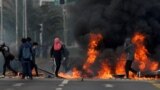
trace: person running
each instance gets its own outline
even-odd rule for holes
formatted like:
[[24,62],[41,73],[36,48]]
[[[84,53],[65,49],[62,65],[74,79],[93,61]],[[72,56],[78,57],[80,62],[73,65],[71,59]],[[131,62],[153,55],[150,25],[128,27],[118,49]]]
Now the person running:
[[134,60],[135,46],[131,41],[130,37],[129,39],[128,37],[125,41],[124,48],[127,56],[127,60],[125,66],[126,78],[129,78],[129,71],[134,72],[132,73],[137,74],[137,71],[133,69],[132,68],[132,64]]
[[4,60],[3,71],[3,75],[4,77],[6,72],[6,68],[7,68],[12,71],[15,75],[15,76],[19,73],[17,71],[13,69],[10,65],[10,63],[14,58],[14,57],[10,52],[10,51],[9,47],[4,44],[6,43],[3,43],[0,47],[0,52],[1,50],[3,57],[4,55]]
[[54,61],[55,59],[56,65],[55,76],[58,77],[60,77],[58,74],[61,64],[61,62],[64,56],[64,47],[62,43],[62,42],[59,37],[55,37],[54,41],[53,42],[52,49],[51,47],[50,53],[51,59],[52,57]]

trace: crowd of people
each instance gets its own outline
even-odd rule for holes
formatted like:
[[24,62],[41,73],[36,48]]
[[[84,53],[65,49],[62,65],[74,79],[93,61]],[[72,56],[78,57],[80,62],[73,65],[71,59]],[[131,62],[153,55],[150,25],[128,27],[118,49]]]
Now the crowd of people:
[[[22,71],[21,72],[19,72],[15,70],[11,67],[10,63],[14,58],[15,60],[15,56],[14,55],[10,53],[9,47],[3,43],[0,47],[0,52],[1,50],[3,57],[4,55],[3,75],[3,77],[5,77],[6,69],[7,68],[13,72],[15,76],[19,75],[19,73],[21,73],[21,79],[23,79],[27,78],[32,80],[33,79],[32,74],[32,70],[34,69],[36,73],[36,76],[39,76],[38,71],[38,67],[36,63],[36,57],[37,53],[38,43],[34,42],[32,44],[32,39],[29,37],[25,38],[22,38],[21,40],[21,44],[18,51],[18,59],[20,62],[22,67]],[[56,62],[56,66],[55,75],[56,77],[61,78],[58,74],[61,64],[61,62],[62,60],[67,58],[69,54],[69,52],[66,53],[65,46],[62,42],[59,37],[55,37],[55,40],[54,38],[53,44],[50,50],[50,55],[51,59],[55,61]]]

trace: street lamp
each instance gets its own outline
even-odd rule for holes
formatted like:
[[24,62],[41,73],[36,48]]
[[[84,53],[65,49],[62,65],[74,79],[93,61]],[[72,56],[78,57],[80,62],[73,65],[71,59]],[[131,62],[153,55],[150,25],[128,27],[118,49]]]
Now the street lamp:
[[3,33],[4,35],[3,30],[3,0],[1,0],[1,41],[3,41]]
[[63,18],[63,37],[64,43],[67,47],[67,34],[66,21],[66,13],[67,11],[65,7],[65,0],[60,0],[60,2],[59,2],[62,8]]
[[15,0],[16,12],[16,50],[18,50],[18,2],[19,1]]
[[23,27],[24,25],[23,30],[23,37],[27,37],[27,4],[26,0],[23,0]]
[[41,48],[40,49],[41,53],[40,54],[41,59],[43,56],[43,46],[42,48],[43,44],[43,24],[39,24],[41,28],[40,29],[40,35],[39,36]]

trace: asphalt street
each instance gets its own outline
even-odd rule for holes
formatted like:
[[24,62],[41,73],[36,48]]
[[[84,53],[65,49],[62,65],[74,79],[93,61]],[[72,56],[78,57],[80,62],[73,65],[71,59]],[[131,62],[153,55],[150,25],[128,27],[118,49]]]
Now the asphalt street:
[[12,79],[0,79],[0,90],[160,90],[157,86],[159,86],[159,82],[157,81],[144,81],[126,80],[119,80],[121,79],[115,80],[106,80],[88,79],[84,79],[84,81],[78,80],[73,80],[57,79],[53,78],[51,79],[36,79],[30,80]]

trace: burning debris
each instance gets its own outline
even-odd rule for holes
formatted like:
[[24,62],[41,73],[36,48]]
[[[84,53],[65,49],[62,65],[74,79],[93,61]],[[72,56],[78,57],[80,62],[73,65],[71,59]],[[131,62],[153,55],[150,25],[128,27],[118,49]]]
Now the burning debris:
[[[86,61],[83,65],[81,70],[80,70],[76,68],[77,67],[73,68],[72,72],[66,73],[60,73],[59,75],[63,77],[72,79],[77,78],[82,78],[80,77],[87,78],[93,78],[106,79],[110,79],[118,76],[120,77],[124,77],[125,73],[125,69],[126,57],[125,53],[122,53],[120,57],[117,59],[115,63],[111,63],[116,65],[111,65],[110,60],[108,59],[103,60],[99,60],[98,58],[100,54],[99,50],[97,50],[98,45],[99,45],[101,40],[103,40],[103,38],[101,34],[90,34],[90,36],[88,48],[87,57]],[[145,42],[145,38],[146,38],[144,34],[139,33],[135,33],[133,37],[132,38],[132,43],[134,43],[136,47],[135,48],[135,55],[134,53],[135,61],[133,67],[140,71],[137,75],[134,74],[130,72],[130,77],[136,79],[142,75],[143,75],[142,77],[144,78],[145,75],[142,74],[144,74],[148,72],[155,72],[158,68],[158,63],[157,61],[153,61],[149,58],[148,54],[148,50],[146,48],[144,44]],[[92,67],[95,63],[97,66],[97,61],[100,61],[98,66],[98,68],[96,72]]]
[[155,61],[151,61],[151,59],[149,57],[149,53],[146,47],[145,48],[145,44],[146,36],[140,33],[135,33],[134,37],[132,39],[132,43],[134,43],[136,45],[135,58],[136,61],[139,69],[141,70],[139,71],[148,71],[146,70],[154,71],[158,69],[158,63]]
[[87,59],[84,65],[83,64],[83,69],[85,72],[90,74],[93,73],[90,69],[91,65],[94,64],[95,61],[99,53],[97,49],[96,51],[96,49],[99,43],[102,39],[102,38],[101,34],[90,34],[90,36],[89,43],[88,48],[89,46],[87,54]]
[[102,62],[101,64],[101,68],[99,72],[98,70],[98,74],[96,78],[104,79],[108,79],[113,78],[112,74],[111,73],[111,69],[109,65],[108,66],[108,62]]

